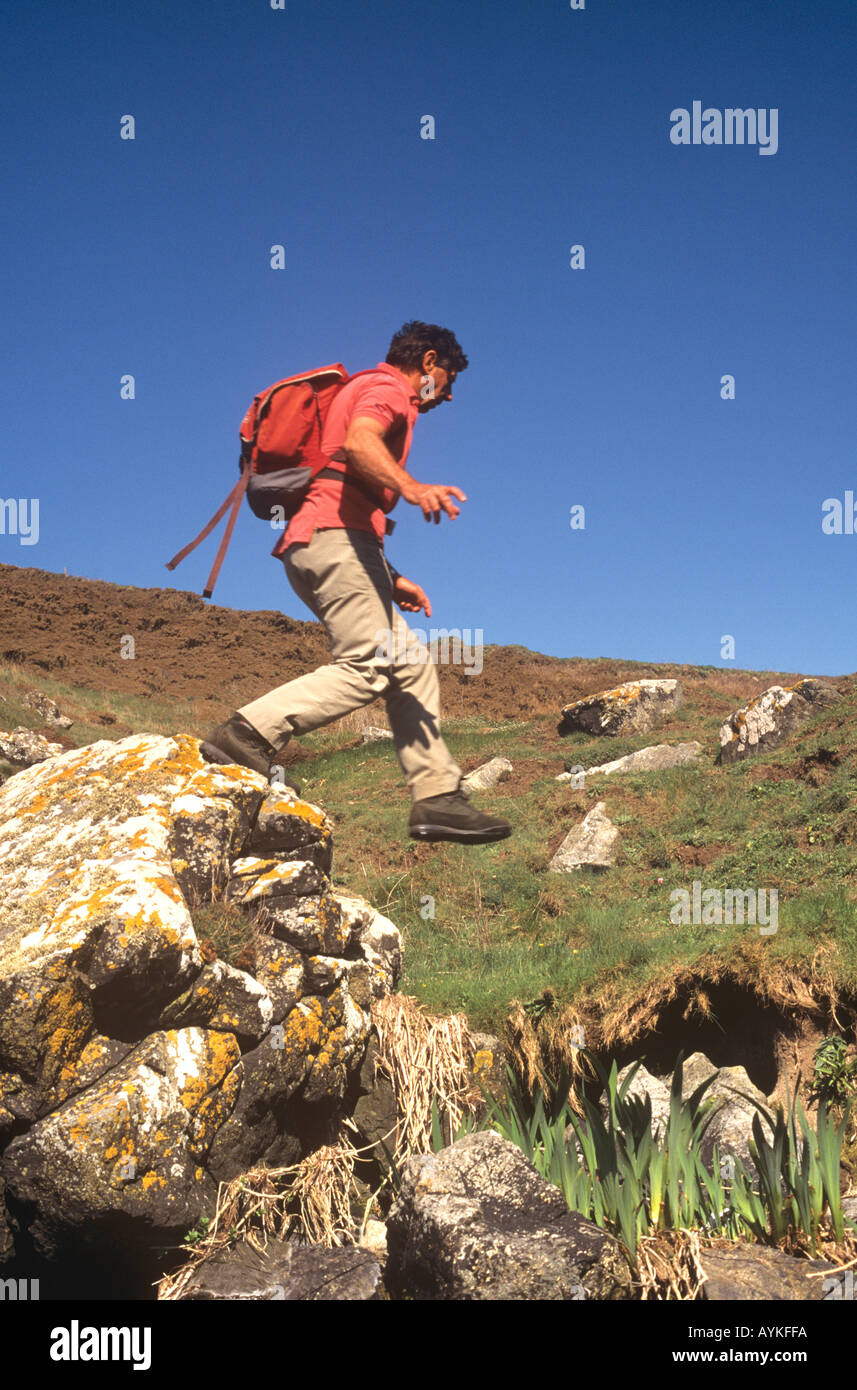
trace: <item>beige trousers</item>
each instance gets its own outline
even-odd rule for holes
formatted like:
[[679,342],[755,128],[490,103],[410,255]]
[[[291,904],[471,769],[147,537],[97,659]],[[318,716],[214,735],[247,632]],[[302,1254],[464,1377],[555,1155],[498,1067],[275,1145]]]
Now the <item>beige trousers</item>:
[[431,660],[407,661],[420,644],[392,603],[393,582],[380,545],[371,534],[344,528],[316,530],[309,542],[290,545],[283,560],[293,590],[323,624],[331,643],[332,662],[285,684],[238,710],[275,747],[290,735],[306,733],[327,724],[381,696],[385,703],[396,751],[414,801],[456,790],[462,773],[440,736],[440,696],[436,670]]

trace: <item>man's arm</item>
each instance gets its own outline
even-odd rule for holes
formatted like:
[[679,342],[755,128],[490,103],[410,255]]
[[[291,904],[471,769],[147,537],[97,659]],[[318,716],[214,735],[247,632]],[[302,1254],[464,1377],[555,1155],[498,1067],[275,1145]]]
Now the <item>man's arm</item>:
[[426,520],[433,520],[438,524],[442,510],[454,519],[460,512],[452,497],[464,502],[466,495],[455,486],[421,484],[411,477],[395,460],[384,442],[385,424],[368,416],[357,416],[350,424],[342,446],[354,471],[372,486],[389,488],[402,496],[406,502],[419,506]]

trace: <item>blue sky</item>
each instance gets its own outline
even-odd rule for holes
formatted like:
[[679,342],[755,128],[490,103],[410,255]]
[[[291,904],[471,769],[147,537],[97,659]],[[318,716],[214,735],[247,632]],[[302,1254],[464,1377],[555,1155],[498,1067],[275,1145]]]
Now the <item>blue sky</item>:
[[[822,502],[856,491],[854,56],[857,9],[843,0],[814,6],[786,0],[674,0],[507,3],[467,0],[455,6],[333,0],[208,0],[198,3],[12,0],[2,12],[5,221],[0,283],[5,329],[1,498],[39,499],[39,542],[27,546],[5,523],[0,561],[133,585],[202,590],[216,545],[213,538],[171,574],[164,562],[200,529],[236,478],[238,424],[255,392],[283,375],[339,359],[353,372],[384,358],[392,332],[413,316],[453,327],[471,361],[449,404],[417,421],[409,468],[421,481],[459,484],[469,497],[458,520],[428,527],[415,508],[399,503],[389,558],[430,593],[434,626],[482,629],[485,643],[516,643],[557,656],[604,656],[836,674],[854,670],[856,534],[823,534]],[[217,603],[308,617],[269,552],[276,535],[245,508],[215,593]],[[702,107],[778,110],[778,147],[672,144],[670,112]],[[569,267],[571,245],[585,246],[585,270]],[[120,140],[120,119],[135,116],[135,140]],[[285,270],[270,269],[272,245],[285,246]],[[135,376],[135,400],[120,399],[123,374]],[[420,138],[423,115],[435,116],[435,140]],[[735,377],[735,400],[720,399],[723,375]],[[735,637],[735,661],[721,659],[722,636]],[[573,505],[585,506],[585,529],[570,528]]]

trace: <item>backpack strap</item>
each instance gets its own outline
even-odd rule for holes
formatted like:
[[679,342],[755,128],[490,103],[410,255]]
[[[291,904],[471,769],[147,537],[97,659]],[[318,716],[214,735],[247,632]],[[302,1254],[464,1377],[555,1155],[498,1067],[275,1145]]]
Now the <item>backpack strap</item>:
[[344,468],[340,469],[329,466],[325,466],[313,475],[313,482],[317,478],[322,478],[340,481],[360,491],[366,499],[372,502],[375,508],[380,508],[381,504],[379,499],[369,486],[352,473],[347,472]]
[[231,538],[247,487],[250,475],[249,461],[242,460],[242,474],[217,511],[197,537],[182,549],[166,566],[171,571],[208,536],[231,507],[231,513],[202,596],[210,599]]

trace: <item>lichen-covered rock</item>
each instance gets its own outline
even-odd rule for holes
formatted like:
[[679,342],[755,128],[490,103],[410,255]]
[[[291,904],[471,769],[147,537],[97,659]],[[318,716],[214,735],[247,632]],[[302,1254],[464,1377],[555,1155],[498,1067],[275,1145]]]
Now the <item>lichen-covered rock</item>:
[[350,895],[336,894],[347,938],[359,946],[362,956],[375,968],[372,987],[373,997],[379,997],[388,992],[394,992],[398,985],[402,970],[403,954],[401,934],[396,926],[361,897]]
[[245,972],[217,960],[204,968],[186,993],[170,1003],[159,1018],[159,1027],[174,1027],[203,1026],[210,1030],[234,1033],[240,1038],[256,1043],[267,1033],[273,1021],[274,1007],[271,999],[261,983]]
[[257,935],[255,942],[255,978],[265,989],[272,1004],[272,1023],[279,1023],[295,1005],[304,992],[313,992],[305,988],[305,957],[295,948],[271,936]]
[[[249,901],[252,918],[278,939],[293,945],[305,955],[324,955],[343,956],[351,940],[352,930],[344,916],[337,898],[329,889],[314,896],[292,898],[276,895],[265,896],[259,895]],[[314,867],[301,864],[300,868]]]
[[[660,770],[699,762],[703,746],[697,741],[690,741],[673,746],[665,744],[651,746],[615,760],[586,769],[585,776],[602,775],[611,775],[618,772],[635,772]],[[572,774],[561,774],[568,777]]]
[[202,965],[190,913],[171,869],[169,805],[202,764],[195,740],[140,736],[114,743],[102,741],[19,773],[0,789],[0,889],[4,896],[0,925],[0,980],[59,959],[82,971],[94,992],[94,1004],[125,991],[125,1006],[138,1011],[180,992]]
[[58,1233],[86,1238],[86,1227],[124,1214],[153,1237],[165,1236],[193,1223],[204,1200],[214,1196],[213,1184],[200,1163],[213,1137],[212,1097],[222,1109],[234,1104],[238,1086],[223,1086],[239,1059],[239,1047],[233,1036],[188,1029],[153,1035],[118,1067],[7,1145],[1,1167],[10,1195],[18,1202],[32,1204],[39,1214],[28,1231],[38,1254],[51,1256]]
[[182,1299],[192,1301],[378,1301],[385,1298],[379,1262],[370,1251],[354,1246],[327,1248],[313,1245],[301,1246],[271,1239],[262,1253],[245,1243],[214,1256],[201,1265],[181,1295]]
[[683,699],[681,687],[676,680],[644,679],[626,683],[618,687],[592,695],[562,707],[559,730],[562,734],[578,730],[597,735],[617,736],[648,731],[660,720],[679,708]]
[[312,861],[325,873],[330,873],[332,858],[332,826],[329,819],[320,808],[298,798],[287,795],[282,789],[272,788],[263,802],[247,845],[248,852],[261,857],[272,856],[279,860],[296,859]]
[[570,831],[551,859],[548,867],[551,872],[571,872],[585,867],[600,870],[611,867],[615,862],[619,839],[619,832],[606,814],[605,803],[598,801],[587,814],[582,822]]
[[184,895],[191,903],[210,900],[215,890],[223,886],[229,877],[231,860],[244,848],[259,801],[259,793],[256,787],[238,788],[233,779],[206,765],[205,771],[194,776],[170,805],[170,827],[169,848],[172,869]]
[[63,753],[62,745],[48,740],[23,726],[19,726],[10,732],[0,731],[0,755],[15,766],[26,768],[53,758]]
[[40,1093],[36,1087],[26,1082],[20,1075],[3,1071],[0,1075],[0,1147],[6,1144],[15,1133],[27,1128],[37,1119],[41,1111],[42,1105]]
[[26,707],[34,710],[47,724],[66,729],[72,727],[74,721],[69,717],[62,715],[56,702],[41,692],[36,690],[23,695],[23,703]]
[[571,1210],[557,1188],[542,1179],[516,1146],[490,1131],[473,1133],[435,1154],[408,1158],[403,1165],[401,1191],[387,1223],[388,1255],[386,1282],[393,1297],[428,1300],[459,1301],[505,1300],[522,1301],[622,1300],[632,1298],[630,1270],[614,1237]]
[[230,880],[227,889],[227,899],[246,906],[269,900],[279,903],[321,893],[326,886],[326,877],[316,864],[306,861],[280,861],[275,859],[247,856],[234,861]]
[[500,782],[509,778],[513,770],[513,764],[505,757],[495,757],[481,765],[462,779],[462,787],[468,792],[490,789]]
[[[0,1229],[70,1270],[97,1270],[121,1248],[131,1270],[211,1209],[217,1183],[259,1162],[292,1163],[328,1135],[331,1117],[363,1055],[371,1027],[370,1002],[391,976],[386,954],[399,933],[361,900],[360,912],[344,912],[325,873],[331,858],[330,823],[319,809],[287,796],[248,768],[205,764],[195,738],[142,735],[72,751],[15,774],[0,790],[0,1164],[10,1220],[0,1211]],[[200,950],[191,914],[228,890],[229,906],[206,917],[206,936],[233,930],[237,904],[249,918],[238,968]]]
[[808,678],[791,687],[773,686],[754,699],[746,706],[733,713],[720,729],[720,763],[728,764],[779,744],[786,737],[799,728],[819,709],[835,704],[840,698],[835,688],[818,680]]

